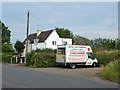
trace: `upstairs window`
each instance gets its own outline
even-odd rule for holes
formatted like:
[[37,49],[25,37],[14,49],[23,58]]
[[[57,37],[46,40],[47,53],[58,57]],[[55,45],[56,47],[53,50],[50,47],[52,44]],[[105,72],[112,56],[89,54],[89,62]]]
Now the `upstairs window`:
[[34,39],[34,45],[37,45],[38,43],[38,39]]
[[52,45],[57,45],[56,41],[52,41]]

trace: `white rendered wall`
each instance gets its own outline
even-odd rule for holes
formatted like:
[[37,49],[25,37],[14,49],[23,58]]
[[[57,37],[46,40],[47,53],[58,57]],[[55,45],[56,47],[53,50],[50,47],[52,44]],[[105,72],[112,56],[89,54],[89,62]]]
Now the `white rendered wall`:
[[[63,44],[64,41],[68,43],[67,44],[71,45],[72,43],[72,39],[68,38],[59,38],[59,36],[55,30],[50,34],[50,35],[45,42],[46,44],[46,48],[57,49],[57,46],[58,45],[64,45]],[[56,42],[57,45],[53,45],[52,46],[52,41],[56,41]]]
[[[62,44],[62,39],[60,39],[58,34],[57,34],[55,30],[54,30],[46,40],[45,42],[46,44],[46,48],[57,49],[57,46],[58,45],[60,45]],[[52,42],[52,41],[56,41],[56,43],[57,45],[53,45]]]
[[64,41],[67,42],[67,45],[72,45],[72,39],[68,38],[63,38],[63,43]]
[[36,46],[33,42],[32,46],[32,50],[36,50],[37,48],[40,49],[44,49],[45,47],[45,43],[44,42],[42,43],[38,43]]

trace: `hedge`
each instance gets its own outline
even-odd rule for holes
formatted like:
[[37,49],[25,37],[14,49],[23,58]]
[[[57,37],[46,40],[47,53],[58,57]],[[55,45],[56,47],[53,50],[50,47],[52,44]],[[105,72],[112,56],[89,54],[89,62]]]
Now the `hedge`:
[[56,64],[56,57],[55,59],[56,53],[51,53],[39,52],[33,51],[29,53],[26,55],[26,63],[27,61],[26,65],[28,66],[35,67],[54,67]]
[[6,63],[10,63],[11,61],[11,57],[13,56],[9,55],[5,54],[7,53],[1,53],[2,58],[2,62]]
[[108,64],[108,63],[117,59],[120,58],[120,52],[119,54],[120,51],[116,50],[111,50],[113,51],[103,51],[94,53],[94,55],[97,59],[100,65],[104,65],[104,66]]

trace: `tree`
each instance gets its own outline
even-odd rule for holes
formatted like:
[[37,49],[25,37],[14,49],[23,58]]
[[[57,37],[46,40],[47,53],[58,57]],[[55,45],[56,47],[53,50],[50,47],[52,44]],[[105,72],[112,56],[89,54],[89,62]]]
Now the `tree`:
[[18,54],[20,54],[20,57],[22,52],[23,52],[24,48],[25,48],[24,43],[20,42],[22,41],[17,41],[14,46]]
[[75,35],[73,38],[74,43],[72,44],[77,45],[91,45],[91,41],[88,39],[84,37],[78,36],[80,35]]
[[6,52],[6,53],[10,52],[14,52],[14,50],[12,44],[2,44],[2,52]]
[[4,23],[3,24],[1,20],[0,22],[0,38],[2,38],[0,41],[1,46],[2,44],[2,49],[0,46],[0,50],[3,52],[7,52],[6,53],[10,52],[14,52],[14,50],[12,46],[12,44],[10,44],[10,39],[11,33],[10,35],[11,31],[7,28],[9,27],[6,27]]
[[2,43],[6,44],[10,44],[10,39],[11,33],[10,35],[11,31],[7,28],[9,27],[4,26],[6,25],[0,21],[0,30],[1,32],[0,33],[2,33]]
[[62,28],[56,28],[56,31],[61,38],[73,38],[73,34],[70,30]]

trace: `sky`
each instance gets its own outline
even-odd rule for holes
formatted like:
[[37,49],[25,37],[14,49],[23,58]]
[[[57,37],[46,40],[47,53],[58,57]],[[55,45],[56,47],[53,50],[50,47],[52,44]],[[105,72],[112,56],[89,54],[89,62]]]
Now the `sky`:
[[57,27],[62,28],[68,29],[75,34],[85,37],[89,39],[99,38],[114,39],[118,38],[118,3],[116,2],[3,2],[2,5],[2,20],[5,25],[11,30],[11,43],[13,44],[18,40],[22,41],[26,38],[27,24],[27,12],[29,9],[30,13],[30,25],[29,34],[34,33],[39,29],[44,31],[53,29]]

